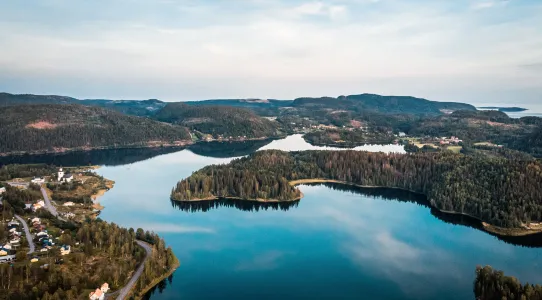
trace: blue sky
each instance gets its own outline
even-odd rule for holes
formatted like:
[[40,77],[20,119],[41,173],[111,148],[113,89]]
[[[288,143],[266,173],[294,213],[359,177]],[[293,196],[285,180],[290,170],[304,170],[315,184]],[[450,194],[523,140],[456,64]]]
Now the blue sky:
[[288,99],[303,96],[334,96],[367,92],[391,95],[412,95],[436,100],[457,101],[476,103],[536,103],[542,101],[542,0],[346,0],[342,1],[254,0],[205,1],[183,0],[25,0],[27,1],[0,1],[0,91],[19,93],[58,94],[84,98],[94,98],[186,100],[214,98],[243,98],[250,97]]

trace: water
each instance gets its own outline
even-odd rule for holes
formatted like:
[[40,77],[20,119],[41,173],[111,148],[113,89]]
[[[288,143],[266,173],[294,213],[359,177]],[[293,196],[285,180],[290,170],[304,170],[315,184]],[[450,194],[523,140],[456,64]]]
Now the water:
[[514,118],[518,118],[525,117],[529,116],[542,117],[542,104],[534,103],[529,103],[520,105],[507,103],[508,104],[498,103],[488,103],[480,104],[476,104],[479,110],[479,107],[489,107],[493,106],[500,107],[519,107],[526,108],[526,111],[516,112],[505,112],[509,117]]
[[[204,145],[123,165],[109,161],[111,165],[98,169],[99,174],[115,181],[115,187],[100,199],[105,208],[100,217],[123,226],[153,230],[160,234],[173,249],[182,264],[173,275],[147,296],[151,299],[333,299],[341,298],[360,299],[473,299],[472,286],[476,265],[490,265],[524,281],[542,283],[540,268],[540,249],[515,246],[471,227],[451,224],[440,219],[425,206],[423,197],[411,193],[385,189],[363,190],[334,185],[300,186],[305,196],[300,202],[287,205],[264,206],[247,202],[232,202],[177,204],[169,201],[169,193],[178,180],[188,176],[194,171],[209,164],[226,163],[232,159],[216,152],[226,152],[235,157],[264,148],[299,150],[312,148],[297,135],[286,139],[254,144],[208,147]],[[380,146],[380,150],[402,151],[401,146]],[[137,157],[149,157],[140,153]]]

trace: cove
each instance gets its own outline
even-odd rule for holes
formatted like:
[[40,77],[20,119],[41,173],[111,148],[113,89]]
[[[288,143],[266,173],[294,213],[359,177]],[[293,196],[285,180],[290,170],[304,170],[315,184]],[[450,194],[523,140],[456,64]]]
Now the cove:
[[[255,146],[235,146],[239,151],[226,149],[228,145],[222,145],[227,156],[216,153],[215,148],[189,149],[153,156],[142,155],[143,159],[133,160],[128,163],[103,163],[109,165],[98,169],[99,174],[116,182],[114,187],[100,199],[105,208],[99,216],[104,220],[124,226],[145,228],[159,233],[173,249],[182,264],[175,273],[146,296],[151,299],[339,299],[474,299],[472,282],[476,265],[490,265],[525,282],[541,283],[542,276],[539,272],[542,250],[538,248],[518,246],[504,241],[454,219],[446,220],[422,204],[418,195],[401,191],[356,189],[334,185],[300,185],[305,196],[302,200],[285,206],[229,202],[191,203],[182,207],[169,200],[170,190],[178,180],[207,165],[225,163],[248,152],[264,149],[298,150],[315,149],[296,136],[286,138]],[[377,146],[370,150],[402,151],[394,145]]]

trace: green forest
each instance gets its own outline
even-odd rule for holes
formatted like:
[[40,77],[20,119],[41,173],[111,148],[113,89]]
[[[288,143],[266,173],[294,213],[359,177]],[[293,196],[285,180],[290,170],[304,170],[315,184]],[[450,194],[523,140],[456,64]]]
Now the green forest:
[[260,117],[250,110],[244,108],[225,106],[194,106],[181,103],[169,103],[153,117],[158,120],[188,127],[192,130],[198,131],[204,134],[210,134],[217,138],[220,134],[224,137],[238,137],[257,138],[277,136],[280,132],[277,123]]
[[[104,222],[99,219],[75,226],[66,226],[60,234],[60,243],[72,246],[72,254],[61,256],[59,252],[51,252],[37,263],[32,263],[28,260],[11,265],[7,264],[0,264],[0,283],[2,294],[0,299],[75,299],[88,298],[88,293],[106,281],[114,292],[126,284],[131,274],[146,255],[144,250],[135,243],[136,238],[142,237],[153,244],[153,253],[145,265],[145,271],[136,284],[134,293],[137,294],[155,278],[162,276],[171,268],[177,267],[178,262],[170,248],[166,248],[164,241],[155,234],[147,232],[142,234],[142,229],[137,230],[122,228],[115,224]],[[60,223],[55,219],[55,225]]]
[[386,132],[367,131],[357,130],[327,129],[329,130],[323,130],[311,132],[308,133],[303,136],[304,140],[313,145],[333,145],[349,147],[366,144],[387,144],[391,143],[396,139],[393,135]]
[[505,276],[503,272],[495,270],[489,266],[482,267],[478,266],[476,269],[476,276],[474,284],[474,291],[476,299],[481,300],[489,300],[500,299],[511,300],[515,299],[520,300],[542,300],[542,286],[530,284],[528,283],[522,284],[515,277]]
[[119,148],[131,146],[157,146],[190,141],[190,135],[186,128],[142,118],[124,115],[120,113],[100,108],[77,105],[62,105],[44,104],[35,105],[10,106],[3,108],[0,120],[0,153],[20,153],[42,151],[55,152],[70,149],[88,150],[94,148]]
[[443,211],[467,214],[493,225],[509,228],[517,228],[527,223],[542,221],[542,164],[533,160],[509,160],[504,158],[481,155],[468,155],[449,153],[386,154],[354,151],[319,151],[287,152],[270,150],[255,153],[245,158],[237,159],[226,165],[212,165],[195,172],[189,177],[178,182],[171,194],[172,200],[190,200],[224,198],[232,198],[287,201],[299,198],[301,192],[295,187],[290,185],[290,181],[304,179],[326,179],[340,181],[362,186],[375,186],[405,189],[424,194],[432,206]]

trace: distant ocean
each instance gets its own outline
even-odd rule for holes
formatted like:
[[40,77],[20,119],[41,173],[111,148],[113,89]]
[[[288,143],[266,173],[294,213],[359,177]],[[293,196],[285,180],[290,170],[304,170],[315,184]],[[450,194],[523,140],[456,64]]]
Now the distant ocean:
[[542,104],[536,104],[528,103],[524,104],[518,103],[509,104],[497,103],[484,103],[480,104],[478,103],[472,104],[479,109],[482,107],[487,107],[491,106],[498,107],[517,107],[526,108],[526,111],[518,112],[505,112],[512,118],[519,118],[523,117],[530,116],[542,117]]

